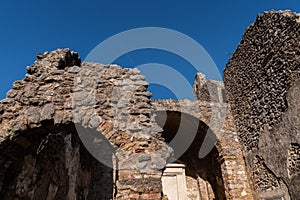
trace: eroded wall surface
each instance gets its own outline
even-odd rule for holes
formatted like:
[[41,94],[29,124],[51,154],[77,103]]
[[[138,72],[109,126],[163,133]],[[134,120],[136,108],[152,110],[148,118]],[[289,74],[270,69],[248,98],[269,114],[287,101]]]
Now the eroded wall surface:
[[234,116],[241,142],[244,148],[249,176],[252,177],[252,185],[259,198],[291,196],[292,199],[299,199],[300,190],[299,183],[299,153],[298,148],[300,143],[299,136],[299,102],[297,81],[300,73],[300,19],[298,15],[289,11],[271,11],[260,15],[259,14],[256,20],[246,31],[238,47],[230,60],[226,66],[224,73],[224,81],[227,94],[227,98]]

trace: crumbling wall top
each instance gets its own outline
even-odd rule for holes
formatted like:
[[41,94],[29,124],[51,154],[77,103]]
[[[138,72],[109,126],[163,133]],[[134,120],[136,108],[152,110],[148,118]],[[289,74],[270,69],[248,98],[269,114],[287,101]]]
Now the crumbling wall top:
[[[166,162],[167,157],[171,155],[172,149],[166,145],[159,136],[159,132],[162,129],[156,125],[153,114],[153,108],[150,102],[151,93],[147,91],[148,84],[137,69],[122,68],[119,66],[85,62],[81,63],[77,53],[66,49],[59,49],[49,53],[37,54],[38,60],[31,66],[27,67],[28,72],[23,80],[15,81],[12,88],[7,94],[7,98],[0,102],[0,143],[7,140],[18,142],[22,145],[27,147],[31,143],[21,136],[30,133],[32,129],[43,127],[44,122],[51,122],[53,126],[74,123],[87,128],[96,129],[99,133],[104,135],[114,148],[117,148],[117,153],[120,158],[128,156],[130,153],[132,159],[120,159],[120,166],[124,167],[140,169],[141,166],[144,170],[149,169],[162,168]],[[142,153],[149,155],[152,152],[146,163],[139,164],[139,157]]]

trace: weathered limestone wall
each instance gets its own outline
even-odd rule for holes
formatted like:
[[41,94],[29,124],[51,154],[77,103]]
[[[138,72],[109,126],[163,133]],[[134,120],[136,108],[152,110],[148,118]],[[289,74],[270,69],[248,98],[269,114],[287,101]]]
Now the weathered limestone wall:
[[[10,199],[11,195],[15,195],[13,199],[23,198],[46,199],[47,194],[49,199],[81,199],[82,195],[95,199],[98,194],[108,194],[104,199],[114,195],[120,198],[129,198],[128,195],[137,195],[142,194],[141,198],[148,199],[149,195],[153,195],[159,199],[161,188],[152,174],[156,177],[155,171],[163,169],[167,158],[172,154],[172,149],[163,142],[158,133],[161,129],[156,125],[151,104],[149,99],[151,95],[146,89],[148,84],[136,69],[124,69],[118,66],[89,63],[81,63],[78,54],[67,49],[59,49],[52,52],[38,55],[38,60],[31,66],[27,67],[27,73],[24,79],[13,83],[13,88],[7,94],[7,98],[0,102],[0,145],[1,151],[0,164],[0,189],[2,197]],[[106,158],[107,164],[118,168],[120,173],[116,174],[106,166],[91,165],[85,169],[85,162],[95,162],[90,154],[88,158],[77,149],[84,149],[83,143],[93,146],[91,153],[99,160]],[[52,155],[56,158],[49,165],[45,161],[46,169],[53,165],[56,172],[39,171],[44,163],[39,161],[40,157],[37,152],[44,152],[51,155],[53,144],[47,140],[52,139],[59,143],[57,148]],[[131,176],[125,177],[122,170],[134,170],[144,174],[133,180]],[[67,125],[73,127],[72,131],[61,130],[59,127]],[[24,174],[32,174],[20,185],[18,180],[22,181]],[[100,183],[102,179],[107,180],[108,188]],[[86,175],[84,180],[77,177],[82,177],[82,169]],[[83,142],[73,140],[79,135]],[[65,185],[63,191],[59,189],[61,185]],[[104,155],[108,148],[109,155]],[[60,176],[54,173],[61,171]],[[34,175],[37,170],[38,178]],[[61,180],[55,181],[58,176]],[[114,184],[118,185],[115,191]],[[34,190],[30,185],[34,185]],[[40,196],[42,192],[45,196]],[[94,169],[95,173],[91,173]]]
[[227,98],[234,116],[241,142],[245,150],[249,176],[252,177],[253,186],[259,198],[286,196],[290,195],[292,199],[299,199],[300,190],[299,183],[299,166],[298,164],[299,152],[296,150],[300,143],[299,136],[299,111],[296,99],[298,99],[298,88],[290,89],[300,75],[300,16],[289,11],[271,11],[260,15],[259,14],[256,20],[246,31],[238,47],[226,67],[224,73],[224,81],[227,94]]
[[[288,108],[286,112],[282,116],[280,122],[276,125],[270,131],[266,131],[266,134],[262,136],[260,141],[259,148],[262,149],[262,155],[265,160],[266,165],[272,170],[276,176],[280,176],[285,182],[288,186],[289,192],[294,199],[299,199],[300,195],[300,150],[300,136],[299,132],[300,128],[300,84],[300,79],[297,79],[291,86],[287,94],[287,100]],[[275,148],[272,144],[276,144]]]

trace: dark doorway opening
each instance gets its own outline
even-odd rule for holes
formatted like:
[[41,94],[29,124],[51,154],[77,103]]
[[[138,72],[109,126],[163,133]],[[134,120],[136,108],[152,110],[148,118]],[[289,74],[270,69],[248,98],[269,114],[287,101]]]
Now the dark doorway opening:
[[[222,176],[221,167],[219,161],[219,153],[215,146],[208,155],[200,159],[198,155],[205,137],[209,131],[209,127],[204,123],[198,119],[188,114],[172,111],[158,111],[156,114],[156,120],[159,126],[163,128],[162,136],[169,145],[174,149],[175,159],[171,160],[171,162],[180,163],[185,165],[187,189],[187,195],[188,199],[212,199],[221,200],[225,199],[225,191]],[[181,149],[180,143],[184,144],[183,146],[189,144],[187,148],[183,150]],[[173,142],[175,139],[177,142]],[[211,137],[216,137],[215,135]]]

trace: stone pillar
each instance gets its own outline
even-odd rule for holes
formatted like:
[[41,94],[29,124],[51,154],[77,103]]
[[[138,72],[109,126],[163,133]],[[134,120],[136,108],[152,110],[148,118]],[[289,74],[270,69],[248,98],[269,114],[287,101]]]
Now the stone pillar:
[[172,163],[167,165],[163,173],[162,180],[162,185],[163,193],[167,196],[169,200],[183,200],[187,198],[186,195],[187,190],[186,186],[185,165],[181,164]]

